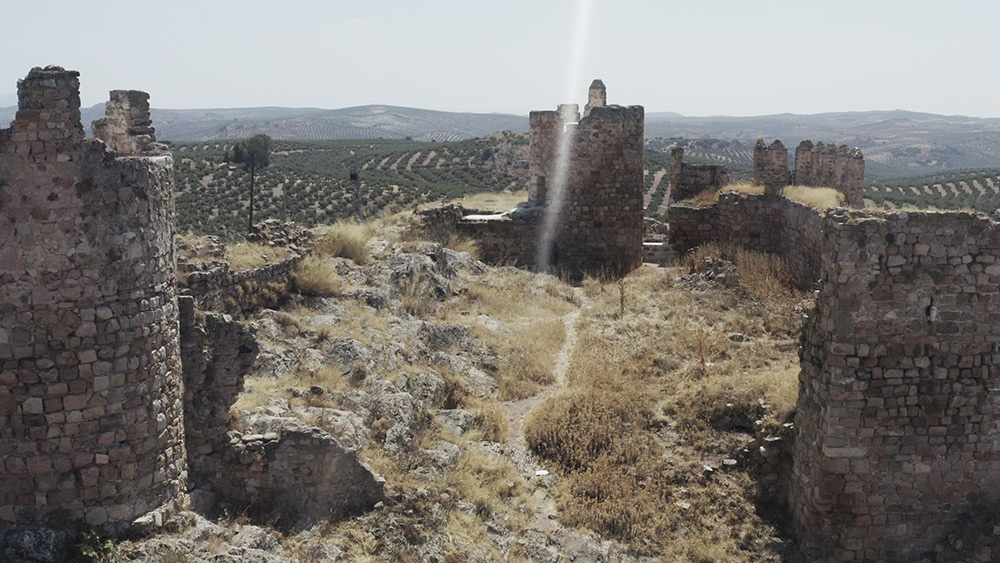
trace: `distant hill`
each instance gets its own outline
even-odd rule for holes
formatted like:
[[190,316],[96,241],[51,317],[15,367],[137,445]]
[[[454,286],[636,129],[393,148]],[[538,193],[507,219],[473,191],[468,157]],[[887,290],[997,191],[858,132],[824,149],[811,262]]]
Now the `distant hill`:
[[[712,146],[692,148],[688,155],[704,161],[744,166],[757,138],[782,139],[792,153],[800,140],[808,139],[860,147],[865,155],[867,176],[874,179],[920,175],[949,170],[1000,167],[1000,119],[948,116],[897,110],[893,111],[846,112],[807,115],[787,114],[746,117],[718,116],[688,117],[672,112],[647,112],[645,128],[646,139],[661,138],[672,140],[712,140],[719,150],[714,154]],[[181,110],[153,109],[153,118],[159,139],[203,141],[248,137],[261,132],[281,140],[400,139],[451,141],[480,137],[502,130],[528,132],[527,116],[449,112],[379,105],[371,105],[340,109],[266,107],[262,108]],[[82,111],[85,124],[104,115],[103,103]],[[15,107],[0,108],[0,124],[5,125],[14,118]]]
[[[181,140],[202,141],[244,138],[263,133],[277,139],[287,140],[406,139],[429,141],[454,141],[484,136],[503,130],[524,133],[528,132],[528,120],[526,116],[448,112],[379,105],[334,109],[265,107],[261,108],[173,110],[153,108],[151,112],[158,138],[162,140]],[[81,110],[84,124],[104,116],[104,103]],[[16,107],[0,108],[0,122],[5,126],[14,118]]]
[[962,116],[949,116],[897,110],[883,111],[827,113],[808,115],[785,114],[749,117],[712,116],[708,117],[687,117],[664,113],[646,114],[645,133],[647,137],[704,138],[736,140],[751,149],[757,138],[762,137],[769,142],[776,138],[781,139],[792,153],[800,141],[808,139],[860,147],[865,156],[867,175],[877,178],[920,175],[943,170],[995,167],[1000,164],[1000,119],[987,119]]

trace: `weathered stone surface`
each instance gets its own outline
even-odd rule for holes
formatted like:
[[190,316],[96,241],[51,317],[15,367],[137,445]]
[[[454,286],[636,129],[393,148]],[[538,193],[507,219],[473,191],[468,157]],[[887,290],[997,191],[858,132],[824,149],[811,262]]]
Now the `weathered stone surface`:
[[728,169],[721,165],[694,164],[683,162],[684,148],[675,145],[670,149],[671,161],[671,176],[669,197],[671,201],[679,201],[691,197],[709,189],[717,189],[729,183]]
[[[57,67],[35,68],[18,84],[19,110],[11,128],[0,130],[0,328],[5,343],[0,343],[0,390],[0,465],[8,468],[0,483],[0,529],[24,517],[58,511],[108,530],[121,529],[146,512],[182,496],[186,477],[174,264],[172,158],[140,122],[145,93],[116,92],[109,103],[109,119],[117,120],[127,98],[137,100],[131,124],[115,133],[115,143],[143,145],[143,153],[87,139],[80,121],[78,73]],[[29,462],[22,473],[17,465],[22,459]]]
[[[643,209],[643,152],[644,110],[642,106],[607,106],[604,84],[596,80],[591,87],[585,114],[581,120],[577,104],[561,104],[556,111],[532,111],[529,118],[531,128],[529,201],[516,210],[492,215],[467,212],[458,207],[425,214],[425,228],[459,233],[478,240],[484,260],[558,270],[577,275],[585,273],[624,274],[641,265],[643,258],[642,241]],[[546,234],[542,223],[551,221],[551,232]]]
[[766,146],[763,139],[759,139],[755,147],[754,158],[754,184],[766,186],[767,193],[778,193],[782,187],[792,184],[808,186],[833,188],[843,193],[845,206],[856,208],[863,207],[864,159],[860,149],[835,144],[825,145],[822,141],[815,145],[809,140],[803,141],[796,147],[794,169],[789,173],[787,150],[780,140],[775,140],[770,146]]
[[1000,255],[1000,224],[980,214],[913,212],[874,213],[836,208],[821,214],[783,198],[724,194],[716,206],[703,209],[672,207],[671,236],[681,247],[721,240],[785,256],[805,288],[819,279],[815,311],[808,320],[802,336],[800,386],[795,423],[793,469],[781,468],[766,437],[758,437],[760,475],[774,483],[773,501],[787,482],[794,529],[807,560],[914,560],[957,551],[986,561],[997,553],[991,534],[976,532],[967,543],[961,532],[999,498],[1000,459],[995,448],[1000,420],[996,394],[1000,386],[1000,332],[995,327],[1000,315],[1000,271],[990,269]]

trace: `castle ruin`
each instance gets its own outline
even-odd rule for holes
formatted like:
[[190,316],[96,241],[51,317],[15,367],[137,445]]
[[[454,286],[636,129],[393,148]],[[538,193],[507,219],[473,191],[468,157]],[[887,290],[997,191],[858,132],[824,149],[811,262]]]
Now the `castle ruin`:
[[62,509],[94,526],[117,528],[178,497],[185,491],[186,469],[174,250],[172,158],[164,146],[152,143],[146,93],[114,91],[95,139],[85,139],[81,122],[78,73],[57,67],[34,68],[18,85],[19,109],[11,128],[0,130],[0,442],[0,463],[6,476],[0,482],[0,526]]
[[[451,228],[478,241],[485,261],[511,262],[539,269],[555,269],[577,275],[589,273],[625,274],[642,264],[643,196],[642,192],[644,107],[606,105],[606,88],[601,80],[594,80],[589,90],[588,103],[581,119],[578,104],[561,104],[555,111],[534,111],[530,113],[529,184],[529,201],[511,212],[489,215],[444,212],[429,219],[428,223],[438,225],[443,221]],[[543,233],[547,214],[552,214],[554,230],[548,237]],[[551,248],[540,248],[543,239]]]
[[671,162],[670,201],[677,201],[689,198],[706,190],[720,188],[729,183],[728,169],[724,165],[704,164],[696,164],[683,162],[684,149],[679,146],[672,146],[670,150]]
[[105,117],[93,123],[95,138],[85,138],[81,121],[78,72],[52,66],[32,69],[18,84],[19,108],[11,128],[0,130],[0,474],[0,536],[12,524],[39,523],[55,513],[113,534],[126,530],[138,520],[161,522],[164,512],[187,507],[194,497],[225,500],[245,508],[257,503],[295,517],[318,518],[337,511],[369,506],[383,498],[381,481],[327,433],[286,419],[273,419],[262,434],[241,434],[230,429],[229,410],[258,351],[250,328],[219,312],[196,312],[195,304],[211,308],[228,289],[242,295],[286,277],[299,257],[235,275],[226,269],[190,272],[179,297],[174,241],[173,159],[165,146],[155,142],[146,92],[112,90]]
[[[672,206],[669,236],[676,250],[722,241],[785,257],[802,287],[818,287],[816,307],[803,329],[793,462],[786,475],[793,526],[807,560],[911,561],[927,556],[950,537],[1000,505],[1000,462],[996,446],[1000,441],[1000,407],[996,406],[1000,379],[1000,338],[995,327],[1000,315],[1000,223],[974,213],[899,212],[877,213],[833,207],[824,213],[784,198],[735,194],[724,194],[716,205],[703,208]],[[1000,548],[989,546],[996,561]]]
[[830,187],[844,194],[844,202],[846,206],[854,208],[863,208],[864,162],[863,155],[859,149],[841,145],[818,143],[814,146],[811,140],[802,141],[796,149],[793,169],[789,170],[787,149],[779,139],[767,146],[763,139],[758,139],[754,151],[754,175],[753,184],[765,186],[765,193],[776,194],[785,186],[794,184],[815,187]]

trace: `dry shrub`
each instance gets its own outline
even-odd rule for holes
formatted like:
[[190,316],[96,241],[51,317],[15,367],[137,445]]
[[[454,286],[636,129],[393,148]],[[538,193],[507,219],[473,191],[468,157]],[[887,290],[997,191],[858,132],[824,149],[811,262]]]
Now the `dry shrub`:
[[530,493],[527,485],[510,460],[506,458],[481,453],[475,450],[467,450],[460,457],[455,466],[446,479],[447,489],[460,498],[475,505],[485,518],[495,513],[508,517],[507,524],[514,530],[521,529],[527,522],[527,510]]
[[554,383],[553,371],[556,356],[565,338],[565,324],[559,319],[540,322],[512,333],[503,335],[490,334],[483,338],[498,354],[499,399],[504,400],[516,400],[532,396],[543,386]]
[[603,457],[618,463],[634,463],[647,445],[639,437],[651,421],[652,413],[646,398],[620,386],[604,386],[564,391],[546,400],[527,416],[524,427],[525,438],[530,448],[543,457],[557,463],[565,470],[573,471],[586,468]]
[[352,260],[359,265],[364,264],[368,261],[370,254],[367,244],[374,234],[376,229],[375,224],[370,222],[362,223],[346,221],[333,224],[321,234],[314,245],[313,251],[317,256],[332,257],[340,257]]
[[317,256],[311,256],[300,262],[292,276],[292,286],[299,294],[322,297],[330,297],[339,296],[343,289],[343,281],[337,273],[333,263],[328,259]]
[[824,187],[812,187],[795,185],[786,187],[781,191],[782,195],[788,199],[799,202],[812,207],[820,211],[824,211],[830,207],[837,207],[842,206],[845,198],[843,193],[835,189]]
[[416,274],[400,286],[398,297],[405,310],[412,315],[418,317],[425,317],[430,315],[438,309],[439,301],[435,298],[433,286],[419,275]]
[[783,257],[774,254],[752,251],[734,245],[720,244],[712,242],[695,248],[684,257],[682,264],[691,272],[696,272],[707,259],[720,259],[730,261],[736,266],[741,288],[750,296],[767,300],[786,300],[793,295],[794,279],[792,273]]

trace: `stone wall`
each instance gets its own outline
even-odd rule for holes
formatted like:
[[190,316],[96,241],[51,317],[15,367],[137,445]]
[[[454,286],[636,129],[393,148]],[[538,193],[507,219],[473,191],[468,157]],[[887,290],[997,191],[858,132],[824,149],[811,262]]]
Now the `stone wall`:
[[733,244],[757,251],[778,254],[786,260],[797,284],[803,288],[813,287],[819,278],[821,253],[825,226],[823,216],[810,207],[783,197],[750,195],[731,192],[721,194],[717,204],[705,207],[671,205],[669,213],[670,242],[675,252],[685,252],[693,248],[712,242]]
[[729,183],[728,169],[722,165],[692,164],[683,162],[684,148],[673,145],[670,149],[671,161],[671,176],[669,197],[671,201],[678,201],[689,198],[709,189],[718,189]]
[[[586,116],[581,119],[578,104],[561,104],[556,111],[534,111],[530,113],[531,139],[529,153],[530,181],[528,202],[512,212],[457,217],[452,213],[425,215],[425,230],[452,229],[479,241],[483,260],[554,269],[574,275],[589,273],[623,274],[641,265],[643,258],[643,197],[642,190],[644,109],[640,106],[607,106],[603,83],[596,79],[590,89]],[[543,258],[541,248],[545,221],[551,222],[551,232],[546,235],[549,245]]]
[[772,195],[779,193],[782,188],[790,184],[790,177],[788,165],[788,151],[780,140],[775,140],[768,147],[762,138],[757,140],[754,152],[754,173],[753,184],[765,186],[765,192]]
[[258,352],[258,346],[251,327],[220,313],[197,313],[193,297],[183,296],[179,298],[185,398],[185,423],[191,482],[202,498],[209,496],[247,510],[296,522],[304,522],[366,508],[384,499],[383,484],[358,458],[356,452],[349,452],[327,433],[289,418],[258,416],[243,422],[254,431],[245,433],[233,429],[230,410],[244,386],[245,375],[250,371]]
[[[999,508],[1000,464],[996,444],[1000,442],[1000,331],[996,330],[1000,315],[1000,226],[986,217],[965,213],[893,213],[877,216],[839,210],[827,217],[817,309],[804,329],[801,384],[796,423],[798,427],[791,501],[795,527],[807,556],[846,560],[914,561],[931,553],[947,536]],[[991,560],[998,560],[1000,553],[994,548]]]
[[861,151],[856,148],[850,148],[846,145],[825,145],[821,141],[815,145],[808,139],[800,143],[795,152],[795,172],[791,182],[798,185],[835,188],[845,194],[845,206],[860,208],[863,204],[864,161]]
[[305,255],[296,255],[256,268],[234,272],[225,261],[201,262],[181,265],[179,269],[180,276],[181,294],[194,297],[199,308],[208,311],[218,311],[240,316],[247,312],[264,307],[272,307],[286,294],[290,277]]
[[793,172],[789,174],[787,150],[780,140],[775,140],[770,146],[766,146],[763,139],[759,139],[755,147],[754,158],[754,185],[765,185],[767,193],[778,193],[782,187],[793,184],[807,186],[833,188],[843,193],[845,206],[856,208],[863,207],[864,161],[862,152],[856,148],[850,148],[845,145],[825,145],[821,142],[815,145],[809,140],[802,141],[796,149]]
[[[808,319],[802,337],[800,384],[792,469],[782,468],[774,454],[759,457],[761,475],[769,475],[776,488],[760,498],[778,501],[786,484],[794,529],[807,560],[909,561],[935,557],[937,552],[954,548],[951,539],[1000,509],[1000,460],[995,445],[1000,442],[1000,329],[1000,225],[984,216],[967,213],[869,213],[838,208],[822,213],[782,198],[734,194],[724,194],[717,205],[705,208],[671,207],[671,240],[681,250],[709,242],[728,242],[785,256],[802,282],[819,279],[815,310]],[[1000,560],[1000,551],[992,537],[964,538],[964,551],[991,560]]]
[[[18,85],[19,109],[11,128],[0,131],[0,467],[0,527],[59,511],[103,529],[120,530],[138,517],[183,495],[186,475],[173,244],[172,158],[161,146],[152,144],[152,128],[141,143],[118,136],[114,152],[99,140],[85,140],[80,117],[78,73],[57,67],[35,68]],[[124,93],[124,98],[145,100],[145,93]],[[147,150],[140,157],[132,150],[141,144]]]
[[644,111],[641,106],[606,106],[592,108],[589,116],[580,121],[574,136],[562,209],[557,211],[555,246],[551,255],[552,265],[558,269],[575,273],[590,272],[605,272],[621,276],[642,264],[643,191],[643,147]]

